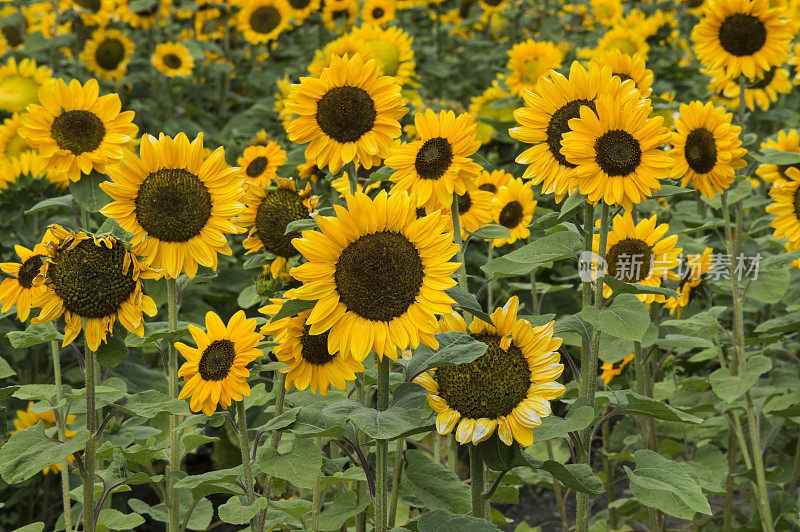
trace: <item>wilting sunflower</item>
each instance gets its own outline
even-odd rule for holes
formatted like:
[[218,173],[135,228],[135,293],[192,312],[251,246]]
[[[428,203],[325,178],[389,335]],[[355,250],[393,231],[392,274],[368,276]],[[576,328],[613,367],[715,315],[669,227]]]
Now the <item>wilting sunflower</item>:
[[38,148],[48,168],[60,174],[67,174],[71,181],[78,181],[82,174],[87,174],[94,170],[105,174],[107,165],[122,158],[124,145],[137,135],[138,127],[132,123],[134,111],[121,112],[121,103],[118,94],[99,95],[99,85],[95,79],[91,79],[83,86],[76,80],[70,81],[69,85],[60,79],[55,83],[39,88],[39,95],[42,105],[30,104],[28,113],[23,116],[23,126],[19,132],[31,146]]
[[[744,92],[745,102],[749,110],[754,110],[757,105],[761,110],[768,111],[770,104],[777,101],[779,94],[790,94],[793,89],[788,70],[784,68],[773,67],[759,74],[756,80],[746,84]],[[719,101],[729,108],[738,110],[740,94],[739,80],[727,78],[724,71],[720,70],[709,74],[713,77],[709,83],[709,91],[716,93],[711,99]]]
[[500,189],[508,184],[514,177],[513,175],[503,170],[495,170],[491,172],[484,170],[478,176],[475,182],[478,189],[489,192],[496,198]]
[[276,256],[270,267],[270,272],[275,279],[286,269],[288,259],[299,253],[292,243],[293,239],[301,235],[295,231],[285,235],[286,226],[293,221],[311,218],[316,212],[318,198],[310,194],[310,185],[306,186],[305,190],[297,191],[294,182],[288,179],[277,178],[277,187],[265,187],[261,185],[251,185],[244,199],[245,208],[237,220],[241,227],[251,229],[243,243],[247,254],[263,249]]
[[455,255],[456,249],[438,214],[417,218],[414,206],[408,196],[402,193],[388,197],[384,190],[373,199],[360,192],[346,198],[347,208],[336,207],[337,217],[316,216],[319,231],[304,231],[301,238],[293,240],[293,244],[309,262],[292,269],[291,276],[305,283],[296,290],[296,298],[317,301],[308,319],[311,334],[320,334],[329,330],[329,350],[363,361],[372,349],[380,357],[387,356],[395,361],[399,352],[409,347],[416,348],[420,342],[436,347],[436,315],[451,312],[453,301],[445,291],[457,283],[450,275],[460,266],[448,260]]
[[746,166],[744,158],[747,150],[741,147],[740,133],[741,127],[732,125],[733,116],[722,107],[715,107],[710,103],[694,102],[680,105],[680,117],[675,124],[676,131],[672,135],[672,148],[669,153],[672,157],[672,167],[670,177],[681,180],[684,187],[691,183],[704,197],[711,198],[727,189],[735,180],[735,170]]
[[513,178],[508,180],[507,184],[501,187],[492,201],[492,216],[495,222],[509,230],[510,238],[493,240],[493,247],[499,247],[517,240],[526,238],[531,234],[527,226],[530,224],[537,202],[533,198],[533,193],[530,183],[525,183],[522,179]]
[[630,79],[634,82],[635,86],[640,92],[642,97],[647,98],[652,92],[651,87],[654,77],[652,70],[647,69],[644,59],[639,55],[629,55],[617,50],[613,49],[596,55],[592,60],[602,67],[608,65],[611,69],[612,74],[620,77],[622,81]]
[[692,32],[696,55],[702,64],[711,70],[724,69],[728,77],[733,79],[742,74],[751,80],[773,67],[782,64],[786,58],[793,35],[791,24],[783,18],[784,9],[779,7],[771,8],[769,0],[715,0],[705,11],[700,23],[695,26]]
[[169,77],[183,77],[191,75],[194,67],[194,61],[188,49],[182,44],[178,42],[168,42],[158,44],[151,59],[152,63],[159,72]]
[[385,26],[389,22],[395,18],[395,3],[391,0],[366,0],[362,6],[361,17],[365,23],[372,24],[381,27]]
[[677,290],[679,294],[678,298],[671,297],[666,299],[664,303],[664,308],[668,310],[671,315],[675,314],[679,320],[683,309],[689,302],[692,290],[698,287],[702,282],[706,274],[713,269],[712,258],[713,249],[709,247],[704,250],[700,255],[689,255],[686,264],[687,270],[679,282]]
[[92,34],[92,38],[88,40],[79,58],[86,63],[88,70],[102,79],[119,82],[126,73],[129,60],[134,50],[134,44],[132,40],[118,30],[98,29]]
[[[768,139],[760,145],[761,148],[772,149],[787,152],[792,152],[800,154],[800,132],[794,129],[778,131],[777,140]],[[786,165],[761,164],[756,170],[756,174],[761,177],[764,181],[771,183],[782,182],[788,180],[787,170],[792,167],[800,169],[800,163],[795,163]]]
[[497,109],[492,108],[494,103],[501,99],[508,98],[511,94],[494,84],[479,95],[472,97],[469,107],[469,113],[477,119],[477,126],[476,135],[477,139],[481,144],[485,144],[491,141],[494,134],[497,130],[494,125],[483,120],[487,119],[498,122],[506,122],[513,123],[513,113],[515,106],[510,105]]
[[396,82],[401,85],[418,85],[415,81],[415,64],[412,46],[412,39],[407,32],[396,26],[383,28],[370,24],[365,24],[358,28],[354,28],[350,33],[353,38],[361,40],[369,47],[379,64],[381,74],[394,77]]
[[283,0],[252,0],[242,4],[236,19],[236,27],[250,43],[255,44],[266,43],[277,38],[288,27],[290,12],[287,6],[287,2]]
[[0,110],[9,113],[24,112],[29,104],[39,102],[39,89],[52,80],[52,70],[45,66],[38,66],[34,60],[25,58],[18,63],[12,56],[4,66],[0,66]]
[[669,176],[671,157],[659,148],[670,140],[670,132],[662,126],[663,118],[659,116],[648,118],[652,111],[649,100],[641,100],[637,92],[629,94],[622,100],[609,96],[599,96],[595,102],[596,112],[585,106],[580,109],[580,118],[570,120],[570,130],[561,137],[562,152],[567,161],[576,165],[575,172],[568,175],[568,185],[570,190],[578,189],[592,205],[602,201],[610,205],[620,204],[627,210],[661,188],[660,180]]
[[503,307],[495,309],[491,315],[492,324],[475,318],[467,328],[462,316],[456,313],[446,315],[439,323],[439,332],[452,331],[468,332],[473,338],[488,345],[486,353],[471,363],[436,368],[433,372],[421,374],[414,380],[428,391],[428,402],[437,414],[436,427],[439,434],[449,435],[455,427],[457,442],[476,444],[487,439],[497,430],[500,440],[507,445],[512,445],[515,439],[523,447],[531,445],[533,437],[531,429],[541,424],[541,418],[551,415],[550,401],[565,393],[565,387],[555,381],[563,371],[558,350],[562,342],[561,338],[553,337],[554,322],[535,328],[527,320],[517,319],[518,300],[515,295]]
[[766,212],[777,215],[771,224],[774,229],[774,235],[775,239],[785,238],[794,243],[800,242],[800,170],[793,166],[785,170],[786,180],[774,181],[769,193],[773,202],[766,207]]
[[286,129],[290,141],[301,144],[308,143],[305,153],[307,161],[315,161],[319,168],[328,166],[331,172],[336,175],[343,165],[352,161],[366,168],[379,164],[388,154],[394,140],[400,136],[399,119],[406,114],[399,86],[391,76],[379,76],[377,63],[373,60],[365,62],[358,54],[352,57],[334,56],[330,67],[324,69],[319,78],[301,77],[300,84],[294,86],[285,108],[300,116],[290,122]]
[[634,354],[630,354],[617,363],[604,362],[601,367],[601,378],[607,386],[613,378],[621,374],[623,370],[634,358]]
[[285,163],[287,159],[286,153],[277,142],[272,141],[264,145],[249,146],[245,149],[242,156],[236,161],[241,169],[241,174],[245,181],[261,186],[268,186],[277,176],[276,170]]
[[169,16],[171,5],[171,0],[159,0],[145,8],[137,8],[134,0],[117,0],[117,13],[122,20],[133,28],[138,28],[147,29],[157,24],[163,25]]
[[129,331],[141,337],[144,332],[142,315],[155,316],[157,308],[153,300],[142,292],[141,279],[153,279],[160,276],[157,272],[150,269],[126,248],[123,243],[111,236],[96,237],[87,233],[67,230],[55,224],[51,228],[54,241],[48,243],[49,251],[44,270],[46,291],[33,305],[41,308],[39,315],[30,322],[34,324],[52,321],[64,315],[66,323],[62,347],[74,341],[83,327],[88,349],[96,350],[111,332],[116,319]]
[[533,146],[525,150],[516,158],[516,162],[528,165],[522,177],[534,184],[542,183],[542,191],[547,194],[554,193],[558,202],[568,193],[568,176],[574,173],[575,165],[567,161],[561,150],[562,136],[571,130],[569,120],[580,116],[582,106],[595,111],[595,100],[598,94],[606,94],[621,98],[623,92],[634,91],[633,82],[622,83],[619,77],[612,76],[611,68],[590,64],[587,71],[577,60],[571,66],[568,77],[554,71],[541,79],[536,91],[523,94],[526,106],[514,111],[514,117],[520,125],[509,130],[510,137]]
[[0,284],[0,301],[2,305],[0,311],[7,312],[12,306],[16,305],[16,311],[18,319],[23,322],[28,318],[32,305],[47,289],[43,286],[45,273],[44,262],[45,258],[50,256],[51,251],[46,244],[53,239],[48,230],[44,239],[31,250],[19,245],[14,245],[15,251],[21,262],[8,262],[0,264],[0,270],[8,276]]
[[[285,387],[288,391],[292,386],[299,390],[309,389],[313,394],[318,390],[321,395],[327,396],[330,386],[342,390],[346,390],[346,383],[356,381],[356,373],[365,371],[362,363],[355,358],[345,356],[337,350],[329,350],[329,331],[316,335],[310,334],[310,325],[306,322],[312,311],[308,310],[293,317],[278,320],[274,323],[270,321],[262,327],[261,332],[266,335],[272,335],[279,344],[272,350],[278,360],[290,367],[281,371],[286,374]],[[258,311],[271,317],[278,313],[285,299],[272,299],[271,303]]]
[[[656,226],[657,220],[655,215],[644,219],[635,224],[629,211],[614,217],[612,230],[609,231],[606,248],[606,275],[614,277],[624,282],[656,287],[661,285],[662,279],[666,279],[669,272],[677,266],[682,248],[676,248],[678,235],[665,236],[670,229],[666,223]],[[654,301],[663,301],[664,297],[651,294],[640,294],[636,297],[648,304]],[[599,234],[595,234],[593,241],[593,252],[599,255]],[[604,297],[610,297],[612,291],[609,285],[604,284]]]
[[227,166],[223,148],[219,147],[206,158],[204,153],[202,132],[191,144],[184,133],[179,133],[174,139],[162,133],[158,140],[148,134],[143,137],[140,146],[140,157],[129,151],[122,162],[109,170],[112,182],[103,182],[100,186],[114,200],[101,210],[102,214],[117,221],[121,227],[134,234],[131,241],[135,253],[146,257],[148,264],[163,271],[168,278],[176,278],[182,271],[191,278],[196,275],[198,264],[216,269],[218,253],[231,255],[225,233],[237,234],[240,230],[231,219],[241,211],[242,180],[238,168]]
[[[13,421],[14,426],[14,430],[10,431],[8,435],[12,435],[19,431],[33,426],[42,420],[45,430],[56,427],[56,422],[55,413],[51,410],[43,412],[35,412],[33,409],[34,402],[29,402],[26,410],[16,410],[16,417]],[[61,471],[61,461],[46,467],[41,470],[42,474],[54,473],[58,475]],[[65,433],[65,440],[69,442],[77,432],[66,428]],[[76,415],[68,415],[66,418],[66,426],[74,423]],[[71,453],[67,458],[70,463],[74,462],[74,457]]]
[[392,193],[403,190],[407,191],[417,207],[425,205],[435,207],[437,203],[444,205],[452,203],[453,191],[460,195],[475,188],[474,182],[482,168],[469,157],[480,148],[480,143],[476,139],[476,125],[472,116],[465,112],[457,116],[453,111],[441,111],[437,114],[428,108],[424,114],[418,112],[415,117],[415,126],[420,140],[392,147],[391,155],[384,161],[387,166],[398,170],[389,177],[394,182]]
[[190,397],[190,410],[211,416],[220,404],[224,408],[230,407],[232,400],[242,401],[244,396],[250,396],[250,388],[246,380],[250,373],[246,366],[263,354],[256,346],[264,337],[261,333],[255,331],[257,324],[255,319],[246,319],[244,311],[240,310],[233,315],[226,326],[216,313],[209,311],[205,317],[206,332],[191,323],[187,327],[197,347],[191,347],[181,342],[176,342],[175,347],[187,361],[179,368],[178,375],[184,378],[185,384],[177,398],[182,399]]
[[622,17],[623,11],[620,0],[591,0],[591,4],[595,20],[604,26],[610,27]]
[[547,41],[538,42],[531,39],[516,44],[508,51],[509,59],[506,67],[510,72],[505,82],[513,94],[520,96],[526,91],[534,89],[540,77],[553,69],[557,69],[561,67],[564,55],[562,50],[554,43]]

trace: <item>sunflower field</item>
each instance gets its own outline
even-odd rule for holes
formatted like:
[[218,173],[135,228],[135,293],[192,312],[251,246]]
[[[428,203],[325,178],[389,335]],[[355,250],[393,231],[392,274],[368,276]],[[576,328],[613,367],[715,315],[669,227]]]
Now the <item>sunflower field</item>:
[[0,531],[306,531],[377,532],[800,531],[800,0],[1,0],[0,13]]

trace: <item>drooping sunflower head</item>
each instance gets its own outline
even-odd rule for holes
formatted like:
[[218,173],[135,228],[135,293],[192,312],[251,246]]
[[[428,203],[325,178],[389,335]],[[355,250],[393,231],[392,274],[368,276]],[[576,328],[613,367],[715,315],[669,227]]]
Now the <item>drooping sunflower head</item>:
[[157,70],[166,76],[171,77],[183,77],[191,75],[194,67],[194,60],[188,50],[183,44],[176,42],[165,42],[157,45],[153,55],[151,61]]
[[699,286],[703,281],[707,273],[714,268],[712,255],[713,251],[711,247],[707,247],[701,254],[688,256],[686,264],[687,269],[682,278],[680,278],[677,290],[679,294],[678,298],[671,297],[666,299],[664,303],[664,308],[668,310],[671,315],[675,314],[679,320],[683,310],[689,303],[693,290]]
[[254,0],[243,4],[237,16],[236,27],[250,43],[255,44],[266,43],[277,38],[288,26],[290,13],[286,1],[278,0]]
[[529,39],[513,46],[508,53],[509,60],[506,68],[511,71],[505,82],[515,95],[522,95],[525,91],[534,89],[540,77],[546,74],[551,70],[561,68],[564,54],[560,47],[554,43],[547,41],[539,42]]
[[362,6],[361,17],[364,22],[368,24],[373,24],[382,27],[395,18],[395,2],[387,0],[366,0]]
[[398,120],[406,113],[399,87],[392,77],[379,75],[375,60],[364,62],[360,55],[338,57],[334,56],[330,67],[324,69],[319,78],[301,78],[299,85],[294,85],[286,108],[299,116],[291,121],[286,128],[290,141],[302,144],[307,143],[306,159],[315,161],[319,168],[328,166],[332,174],[336,174],[344,164],[352,161],[369,169],[386,157],[395,139],[400,136],[400,126]]
[[190,408],[195,412],[201,411],[210,417],[220,404],[224,408],[230,407],[232,401],[240,401],[251,393],[246,379],[251,374],[245,366],[263,354],[256,346],[265,337],[256,330],[256,319],[246,319],[245,312],[240,310],[232,316],[226,326],[218,315],[210,311],[205,316],[206,331],[192,324],[187,327],[197,347],[191,347],[181,342],[176,342],[175,347],[187,361],[179,368],[178,375],[184,378],[185,383],[179,395],[179,399],[190,397]]
[[319,231],[304,231],[301,238],[293,240],[293,244],[309,262],[292,269],[290,275],[306,284],[295,290],[297,298],[317,301],[308,320],[311,334],[319,334],[330,329],[329,342],[332,350],[363,361],[372,349],[378,356],[396,359],[398,350],[419,346],[420,340],[428,345],[435,345],[436,314],[451,312],[453,301],[445,291],[456,284],[451,275],[459,265],[448,261],[456,253],[451,234],[446,231],[438,214],[417,218],[414,206],[406,194],[387,195],[384,190],[373,199],[360,192],[346,198],[347,208],[336,207],[337,217],[316,216]]
[[461,443],[478,443],[487,439],[497,430],[499,438],[507,445],[512,445],[516,439],[524,448],[532,443],[531,429],[541,424],[541,419],[551,414],[550,402],[565,392],[565,387],[555,381],[563,371],[558,350],[563,340],[553,336],[553,322],[536,328],[526,321],[517,319],[518,300],[513,296],[504,307],[496,309],[491,315],[492,324],[476,319],[467,327],[462,317],[455,313],[447,315],[439,323],[439,332],[452,331],[468,332],[473,338],[487,345],[486,353],[471,363],[436,368],[434,372],[420,374],[414,381],[427,388],[429,405],[437,412],[436,427],[440,434],[449,434],[456,428],[456,439]]
[[[51,429],[55,430],[56,424],[55,414],[53,410],[49,410],[42,412],[34,411],[34,402],[28,402],[26,410],[17,410],[15,419],[13,420],[14,430],[10,431],[8,435],[12,435],[19,431],[33,426],[42,421],[45,430]],[[46,467],[41,470],[42,474],[52,473],[57,474],[61,472],[61,462],[58,462]],[[68,428],[65,431],[65,438],[68,442],[77,432]],[[70,425],[75,422],[76,415],[68,415],[66,418],[66,425]],[[70,463],[74,462],[74,455],[70,454],[67,459]],[[47,432],[48,436],[51,433]]]
[[508,238],[493,240],[493,246],[497,247],[526,238],[530,235],[530,231],[527,227],[531,222],[537,203],[533,198],[533,193],[531,185],[518,178],[513,178],[508,180],[507,184],[499,188],[497,194],[492,200],[492,215],[494,222],[508,229],[510,234]]
[[602,67],[606,65],[610,66],[612,74],[619,77],[621,81],[632,80],[643,98],[649,97],[652,92],[651,87],[654,76],[652,70],[647,69],[644,58],[639,55],[629,55],[617,49],[611,49],[596,56],[591,60]]
[[770,0],[714,0],[707,7],[699,24],[694,27],[692,34],[695,46],[695,53],[702,64],[711,70],[724,68],[729,78],[735,78],[742,74],[752,80],[772,67],[781,65],[785,60],[793,35],[791,22],[783,18],[784,11],[783,7],[770,7]]
[[766,212],[778,216],[770,223],[774,229],[774,238],[787,238],[792,245],[800,242],[800,170],[795,167],[788,167],[785,172],[787,179],[773,182],[769,194],[773,201],[766,208]]
[[267,186],[277,177],[277,169],[285,163],[287,159],[286,153],[277,142],[271,141],[262,146],[258,145],[250,146],[245,149],[243,155],[237,161],[241,169],[241,175],[245,181],[262,187]]
[[20,113],[26,110],[28,104],[39,102],[39,89],[52,80],[52,70],[45,66],[38,66],[33,59],[25,58],[18,63],[12,56],[0,69],[0,110],[10,113]]
[[162,270],[170,278],[175,278],[182,272],[193,278],[199,265],[217,269],[217,253],[232,254],[225,235],[239,233],[239,228],[232,220],[244,207],[239,201],[243,193],[239,168],[227,166],[223,147],[218,148],[207,157],[204,151],[202,133],[191,143],[184,133],[179,133],[174,139],[162,133],[157,139],[149,135],[142,137],[139,157],[128,151],[122,162],[109,170],[112,182],[101,182],[101,187],[114,200],[102,209],[101,213],[116,220],[122,228],[134,234],[131,241],[136,253],[145,257],[149,265]]
[[373,24],[365,24],[360,27],[352,29],[350,36],[365,43],[378,63],[381,74],[393,77],[399,85],[418,85],[415,81],[415,64],[412,46],[412,39],[407,32],[396,26],[382,28]]
[[121,32],[117,30],[98,29],[92,34],[92,38],[87,42],[80,56],[81,60],[85,62],[89,71],[103,79],[115,81],[121,80],[126,73],[129,60],[134,50],[134,42]]
[[[761,148],[773,149],[786,152],[793,152],[800,153],[800,132],[794,129],[779,131],[776,139],[767,139],[761,144]],[[762,164],[757,168],[756,173],[765,181],[771,183],[781,182],[788,180],[787,171],[790,167],[800,169],[800,163],[777,165]]]

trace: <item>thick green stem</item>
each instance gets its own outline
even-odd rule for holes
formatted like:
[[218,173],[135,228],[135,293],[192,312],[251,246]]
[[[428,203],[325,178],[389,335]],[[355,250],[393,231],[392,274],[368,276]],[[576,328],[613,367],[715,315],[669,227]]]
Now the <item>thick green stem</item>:
[[[367,398],[366,388],[363,381],[363,373],[359,376],[357,376],[356,383],[357,393],[359,402],[366,405],[368,403]],[[367,516],[367,510],[364,510],[357,515],[355,520],[356,528],[356,532],[366,532]],[[357,502],[360,504],[363,499],[367,496],[366,491],[366,482],[357,482],[356,487]],[[357,433],[360,440],[363,433],[359,431]]]
[[485,519],[486,515],[485,510],[484,483],[484,463],[482,454],[475,444],[469,444],[470,477],[472,508],[472,516],[481,519]]
[[[66,422],[64,410],[60,404],[63,397],[60,359],[58,342],[54,340],[50,342],[53,365],[54,377],[54,382],[56,386],[56,398],[58,406],[57,411],[57,431],[59,441],[66,442]],[[60,474],[61,478],[62,498],[64,513],[64,518],[65,532],[72,532],[71,504],[69,482],[69,472],[67,459],[61,462],[61,469]]]
[[[251,463],[249,439],[247,433],[247,425],[244,401],[237,401],[236,407],[237,411],[239,440],[242,458],[243,473],[248,505],[250,505],[255,501],[254,486],[254,481]],[[256,524],[256,518],[251,519],[251,530],[255,530]]]
[[[387,524],[388,496],[387,490],[388,486],[387,478],[388,470],[388,440],[382,439],[376,439],[376,470],[375,474],[376,488],[376,495],[374,503],[375,532],[384,532],[388,531]],[[390,360],[385,356],[380,359],[378,366],[377,389],[377,411],[385,411],[389,406],[389,378]]]
[[358,190],[357,171],[357,165],[353,162],[346,165],[346,170],[348,179],[350,194],[355,195]]
[[[394,466],[388,522],[388,529],[394,528],[396,517],[399,495],[399,490],[402,474],[403,457],[405,440],[402,438],[397,438],[396,443]],[[435,446],[439,446],[440,441],[437,437]]]
[[[584,207],[583,227],[585,231],[583,245],[583,257],[584,261],[588,260],[589,255],[592,250],[593,242],[594,220],[594,206],[587,203]],[[579,383],[579,393],[581,397],[586,397],[588,386],[588,374],[586,371],[590,364],[591,353],[589,340],[583,337],[581,347],[581,370],[583,373]],[[591,305],[592,284],[589,276],[591,272],[589,264],[579,264],[579,267],[583,267],[588,269],[584,272],[583,282],[581,284],[581,297],[582,309]]]
[[83,501],[83,530],[87,532],[94,532],[95,528],[94,517],[95,504],[94,495],[94,486],[96,439],[97,424],[95,402],[96,353],[88,348],[85,351],[85,366],[84,370],[85,380],[86,414],[86,427],[90,435],[85,447],[84,458]]
[[[170,415],[170,451],[169,470],[171,474],[179,471],[181,459],[180,452],[180,434],[177,428],[180,422],[178,415]],[[170,474],[167,478],[167,490],[169,498],[168,510],[169,518],[169,531],[174,532],[179,531],[179,523],[180,503],[177,491],[174,487],[176,479]],[[178,399],[178,367],[177,350],[171,341],[168,351],[168,378],[169,394],[171,398]],[[177,284],[175,279],[166,278],[169,330],[172,332],[177,330]]]
[[[276,387],[276,399],[273,419],[279,416],[283,413],[285,400],[285,374],[281,372],[276,372],[273,386]],[[271,497],[272,485],[272,479],[270,475],[266,475],[263,490],[263,495],[269,503]],[[273,431],[271,435],[270,446],[273,449],[277,449],[283,432],[279,429]],[[256,528],[258,532],[263,532],[265,525],[265,520],[267,509],[265,508],[259,512],[257,520],[257,526]]]
[[452,221],[453,227],[454,243],[458,245],[457,257],[457,261],[460,265],[457,271],[457,277],[460,287],[465,290],[468,290],[467,281],[466,266],[464,256],[463,241],[461,231],[460,218],[458,200],[459,199],[458,194],[454,192],[453,195],[453,201],[451,207]]

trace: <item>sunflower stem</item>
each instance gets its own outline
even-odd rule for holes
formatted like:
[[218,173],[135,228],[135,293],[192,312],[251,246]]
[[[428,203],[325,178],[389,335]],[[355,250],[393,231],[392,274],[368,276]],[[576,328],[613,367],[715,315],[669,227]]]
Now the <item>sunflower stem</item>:
[[[170,474],[180,470],[180,435],[178,430],[179,420],[178,415],[170,415],[170,455],[169,466]],[[179,522],[180,504],[178,494],[174,486],[176,480],[173,475],[168,475],[167,482],[169,501],[167,505],[169,516],[169,531],[174,532],[179,531]],[[169,394],[171,398],[178,399],[178,378],[177,373],[178,369],[177,352],[173,342],[170,342],[168,352],[168,374]],[[169,331],[174,332],[177,328],[177,284],[175,279],[167,278],[167,296]]]
[[[388,452],[388,439],[376,439],[376,496],[374,502],[375,532],[387,532],[387,514],[388,498],[387,494]],[[389,379],[390,361],[388,357],[384,356],[379,359],[378,367],[377,388],[377,410],[381,412],[387,410],[389,403]]]
[[94,532],[95,528],[94,517],[95,502],[94,497],[94,485],[96,438],[95,434],[97,427],[95,400],[95,376],[96,356],[95,352],[87,348],[85,354],[85,368],[84,372],[85,380],[86,414],[86,427],[89,432],[89,437],[86,443],[84,455],[83,502],[83,531],[88,532]]
[[[243,473],[248,504],[251,505],[255,501],[253,472],[252,472],[249,441],[247,433],[247,427],[246,414],[244,400],[237,402],[238,433],[242,459]],[[255,530],[256,524],[255,518],[250,522],[251,530]]]
[[[279,416],[283,413],[285,400],[285,374],[281,372],[276,372],[273,386],[276,387],[276,399],[273,419]],[[266,475],[262,494],[269,502],[271,498],[272,484],[272,479],[270,475]],[[277,449],[281,439],[282,431],[278,429],[272,432],[271,436],[270,447],[273,449]],[[256,528],[258,532],[263,532],[265,525],[265,519],[267,508],[262,509],[264,510],[259,511]]]
[[[487,274],[488,281],[486,286],[487,294],[487,309],[491,309],[494,308],[493,303],[493,286],[491,282],[491,274]],[[491,261],[493,257],[493,243],[491,240],[487,242],[487,263]]]
[[[585,232],[583,246],[583,261],[587,260],[592,250],[593,240],[594,216],[594,206],[588,203],[584,207],[583,226]],[[590,307],[591,303],[592,284],[590,277],[591,270],[588,270],[584,275],[581,285],[581,294],[582,308]],[[584,370],[589,367],[591,353],[588,339],[584,338],[581,345],[581,369]],[[588,386],[588,373],[584,373],[583,377],[579,382],[579,396],[586,397]],[[579,264],[579,267],[590,267],[584,264]]]
[[472,516],[481,519],[485,519],[486,515],[485,509],[484,484],[484,461],[481,453],[476,444],[471,444],[469,446],[470,479],[472,502]]
[[[54,381],[56,388],[56,397],[58,406],[57,413],[57,429],[59,441],[66,442],[66,421],[64,409],[60,405],[63,396],[62,389],[62,383],[60,359],[58,342],[54,340],[50,342],[54,374]],[[60,473],[61,477],[62,499],[64,511],[64,520],[65,532],[72,532],[71,506],[69,482],[69,472],[67,459],[61,461],[61,469]]]
[[454,243],[458,245],[457,260],[460,265],[457,271],[457,276],[460,288],[468,291],[467,280],[466,267],[464,259],[463,239],[462,238],[460,221],[458,199],[458,194],[454,192],[451,210],[453,227]]
[[[312,532],[319,532],[319,518],[322,505],[322,501],[321,478],[322,474],[321,472],[317,474],[314,484],[312,494]],[[317,446],[321,448],[322,446],[322,438],[315,438]]]
[[350,192],[354,196],[358,190],[357,171],[357,166],[355,162],[351,162],[346,165],[346,169],[347,173]]
[[[648,383],[648,379],[642,354],[641,342],[634,341],[634,359],[636,378],[637,393],[644,396],[650,396]],[[642,416],[640,420],[642,448],[657,451],[657,445],[651,426],[647,417]],[[647,513],[650,526],[650,530],[658,530],[658,512],[655,508],[647,507]]]
[[[404,446],[405,442],[404,438],[397,438],[396,443],[394,466],[392,484],[391,497],[388,521],[388,529],[394,528],[396,517],[399,495],[399,490],[402,474],[402,470],[404,451]],[[440,446],[440,441],[437,437],[436,442],[436,447]]]

